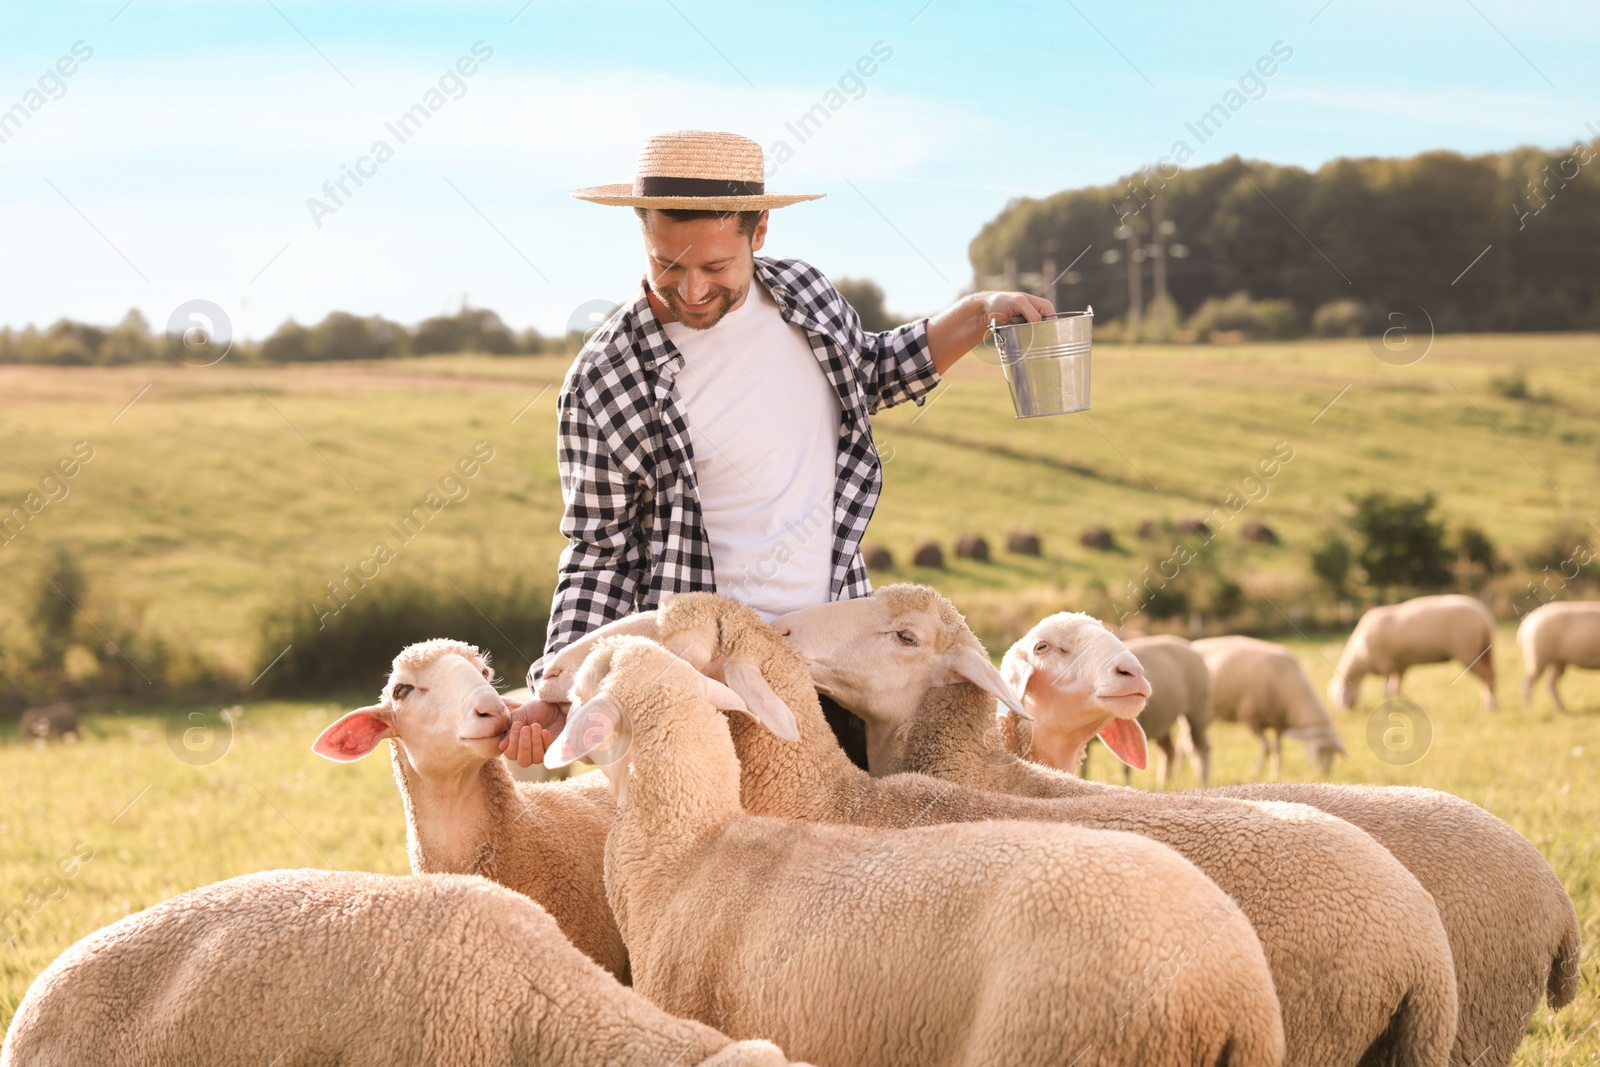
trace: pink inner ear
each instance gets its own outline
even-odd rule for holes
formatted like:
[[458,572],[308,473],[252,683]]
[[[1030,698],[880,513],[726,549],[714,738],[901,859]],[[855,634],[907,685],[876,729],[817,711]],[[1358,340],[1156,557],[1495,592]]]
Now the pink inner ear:
[[376,716],[362,711],[347,714],[325,729],[313,744],[313,752],[336,762],[350,762],[365,756],[371,752],[381,738],[390,731],[390,725]]
[[1146,736],[1136,719],[1114,719],[1096,735],[1125,764],[1136,769],[1145,769],[1148,762]]

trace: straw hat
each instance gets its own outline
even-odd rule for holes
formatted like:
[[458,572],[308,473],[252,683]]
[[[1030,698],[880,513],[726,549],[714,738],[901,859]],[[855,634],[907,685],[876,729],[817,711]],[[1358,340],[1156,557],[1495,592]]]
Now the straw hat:
[[573,190],[573,197],[603,205],[686,210],[742,211],[770,209],[819,198],[822,194],[772,194],[765,191],[762,147],[748,138],[725,132],[679,131],[651,137],[640,154],[635,181]]

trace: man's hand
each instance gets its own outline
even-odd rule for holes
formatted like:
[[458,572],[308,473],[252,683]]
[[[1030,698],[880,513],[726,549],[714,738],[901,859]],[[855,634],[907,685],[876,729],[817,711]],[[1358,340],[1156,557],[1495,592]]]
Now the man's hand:
[[982,342],[990,324],[1006,322],[1017,316],[1034,323],[1055,311],[1050,301],[1022,292],[981,292],[966,296],[949,308],[930,319],[928,326],[928,343],[936,371],[942,374],[962,356]]
[[542,761],[555,736],[565,726],[566,708],[533,698],[519,707],[506,702],[512,721],[499,747],[505,758],[524,768]]

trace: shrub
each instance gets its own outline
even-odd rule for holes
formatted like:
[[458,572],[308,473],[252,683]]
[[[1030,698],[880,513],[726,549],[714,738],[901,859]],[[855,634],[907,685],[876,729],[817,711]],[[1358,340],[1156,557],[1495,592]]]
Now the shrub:
[[1431,492],[1410,500],[1392,498],[1387,493],[1377,492],[1351,500],[1355,507],[1353,526],[1362,543],[1357,556],[1370,585],[1380,588],[1399,586],[1423,589],[1444,587],[1451,581],[1443,525],[1433,518],[1434,497]]
[[1312,333],[1319,337],[1353,337],[1362,335],[1368,311],[1361,302],[1349,299],[1342,299],[1323,304],[1314,312],[1311,322]]
[[1254,301],[1246,291],[1240,291],[1224,299],[1210,298],[1201,304],[1189,321],[1188,327],[1200,341],[1212,339],[1213,335],[1236,334],[1248,340],[1276,340],[1294,337],[1300,332],[1298,315],[1291,301],[1281,299]]
[[381,572],[340,606],[325,590],[283,601],[264,615],[260,624],[260,650],[257,671],[266,670],[285,648],[290,649],[263,676],[260,687],[278,694],[324,694],[371,690],[381,684],[395,655],[408,644],[443,635],[471,643],[491,653],[501,674],[519,684],[526,667],[542,653],[550,602],[549,588],[490,574],[474,579],[417,578],[406,574]]
[[1347,542],[1333,532],[1328,532],[1321,544],[1310,553],[1311,572],[1331,591],[1336,594],[1343,593],[1353,562],[1353,554]]
[[517,340],[494,311],[463,307],[457,314],[427,319],[419,325],[411,342],[411,351],[417,354],[480,352],[498,355],[515,353],[519,347]]

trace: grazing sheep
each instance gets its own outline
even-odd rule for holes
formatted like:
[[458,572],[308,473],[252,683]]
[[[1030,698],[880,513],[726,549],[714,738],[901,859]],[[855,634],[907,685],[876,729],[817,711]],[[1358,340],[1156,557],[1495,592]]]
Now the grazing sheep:
[[1344,648],[1329,687],[1330,702],[1344,711],[1354,707],[1365,674],[1386,676],[1388,696],[1398,695],[1405,670],[1415,665],[1456,660],[1481,680],[1483,705],[1491,711],[1497,708],[1493,659],[1494,618],[1487,607],[1474,597],[1457,594],[1418,597],[1398,604],[1374,607],[1361,616]]
[[491,684],[487,657],[475,647],[443,638],[410,645],[396,656],[380,703],[348,713],[325,729],[313,745],[314,752],[339,763],[368,755],[385,736],[391,739],[391,757],[406,816],[408,855],[413,873],[478,874],[521,892],[548,910],[575,945],[622,981],[628,981],[627,951],[604,896],[603,849],[616,804],[600,775],[583,775],[562,783],[514,783],[497,746],[509,723],[505,702]]
[[34,981],[19,1006],[0,1054],[0,1067],[266,1067],[308,1067],[312,1064],[377,1067],[399,1064],[470,1064],[476,1067],[587,1067],[594,1064],[778,1067],[789,1061],[767,1042],[735,1042],[705,1025],[677,1018],[625,988],[571,945],[548,914],[525,897],[475,876],[404,877],[318,870],[281,870],[241,876],[184,893],[92,933],[62,954]]
[[[1455,1033],[1456,993],[1447,940],[1433,903],[1418,882],[1366,833],[1302,805],[1249,803],[1179,794],[1156,794],[1091,783],[1019,759],[999,745],[994,728],[994,696],[1005,699],[1004,684],[953,604],[930,588],[891,584],[870,596],[797,611],[773,621],[804,655],[813,682],[867,721],[869,733],[887,737],[872,748],[889,756],[886,770],[911,769],[996,797],[984,813],[992,817],[1050,817],[1082,825],[1129,830],[1168,844],[1194,862],[1237,901],[1256,929],[1271,965],[1283,1010],[1290,1064],[1445,1063]],[[1095,671],[1095,687],[1115,695],[1129,682],[1119,669],[1127,649],[1103,627],[1085,627],[1048,657]],[[1053,686],[1066,671],[1045,660],[1027,678],[1027,691]],[[674,606],[662,610],[663,632]]]
[[560,763],[626,735],[631,747],[603,767],[618,789],[619,808],[607,848],[607,891],[631,949],[636,989],[670,1012],[712,1023],[732,1035],[760,1034],[817,1063],[934,1067],[946,1065],[1055,1065],[1081,1061],[1110,1064],[1277,1065],[1284,1042],[1270,975],[1250,926],[1225,894],[1173,851],[1138,836],[1065,826],[994,822],[893,831],[748,816],[740,802],[740,765],[722,708],[749,713],[733,718],[782,747],[796,726],[793,712],[776,698],[749,703],[645,637],[611,636],[596,642],[568,690],[575,703],[547,761]]
[[[1572,1001],[1578,989],[1581,936],[1574,907],[1559,878],[1530,842],[1492,814],[1460,798],[1434,790],[1303,783],[1260,783],[1209,790],[1203,795],[1311,805],[1362,828],[1399,860],[1433,897],[1450,942],[1460,1008],[1457,1036],[1451,1055],[1451,1067],[1504,1067],[1509,1063],[1542,996],[1556,1009]],[[1042,715],[1051,704],[1049,686],[1073,681],[1074,664],[1067,663],[1059,670],[1042,674],[1021,698],[1031,713]]]
[[1156,783],[1158,789],[1165,788],[1167,774],[1175,759],[1174,730],[1180,719],[1187,724],[1190,739],[1189,750],[1195,762],[1202,787],[1209,785],[1209,743],[1206,732],[1211,716],[1210,675],[1203,658],[1191,648],[1188,640],[1172,635],[1132,637],[1125,644],[1144,667],[1152,692],[1138,721],[1147,738],[1155,741],[1163,756],[1157,762]]
[[[1397,1063],[1443,1064],[1454,1030],[1455,997],[1447,946],[1435,908],[1420,887],[1364,834],[1298,806],[1182,805],[1131,790],[1074,799],[1029,799],[909,773],[874,779],[850,764],[823,718],[816,690],[819,685],[847,706],[864,691],[837,677],[814,679],[794,647],[748,609],[709,593],[669,596],[662,608],[608,624],[606,632],[649,634],[730,685],[752,706],[768,702],[785,705],[798,717],[801,741],[786,745],[735,717],[730,723],[742,766],[742,801],[749,812],[822,822],[903,827],[993,819],[1029,819],[1131,829],[1178,846],[1206,851],[1218,865],[1208,871],[1247,908],[1277,913],[1277,937],[1257,926],[1276,968],[1284,968],[1277,988],[1289,1019],[1289,1064],[1355,1064],[1364,1050],[1394,1048]],[[894,691],[907,716],[924,700],[950,706],[950,717],[969,716],[973,745],[992,745],[990,759],[1013,763],[992,739],[994,700],[1008,690],[969,631],[969,645],[949,649],[938,689],[909,683]],[[574,665],[599,638],[592,635],[550,660],[538,696],[554,702],[568,701]],[[1300,841],[1340,842],[1344,870],[1291,877],[1305,863]],[[944,627],[932,619],[913,629],[885,627],[873,639],[888,642],[920,641]],[[898,589],[930,597],[932,591],[892,585],[865,600],[841,602],[829,610],[882,603]],[[1317,893],[1331,894],[1335,907],[1317,907]],[[869,673],[881,673],[882,660],[868,653]],[[973,677],[987,682],[988,691],[965,681]],[[1390,928],[1406,930],[1405,939],[1393,939]]]
[[77,740],[80,735],[80,728],[74,705],[66,702],[26,709],[22,713],[20,725],[23,736],[42,739],[54,736],[67,740]]
[[1556,686],[1566,666],[1600,670],[1600,602],[1553,602],[1537,608],[1525,617],[1517,630],[1517,641],[1524,663],[1523,708],[1530,704],[1534,687],[1540,675],[1548,668],[1550,672],[1548,687],[1557,708],[1563,712],[1568,711]]
[[1255,773],[1259,778],[1264,768],[1273,779],[1280,773],[1282,740],[1286,735],[1304,743],[1308,760],[1323,774],[1330,770],[1333,757],[1346,751],[1338,733],[1298,660],[1286,647],[1246,636],[1224,636],[1193,641],[1190,647],[1204,659],[1211,678],[1212,717],[1217,721],[1242,722],[1262,741],[1262,756]]

